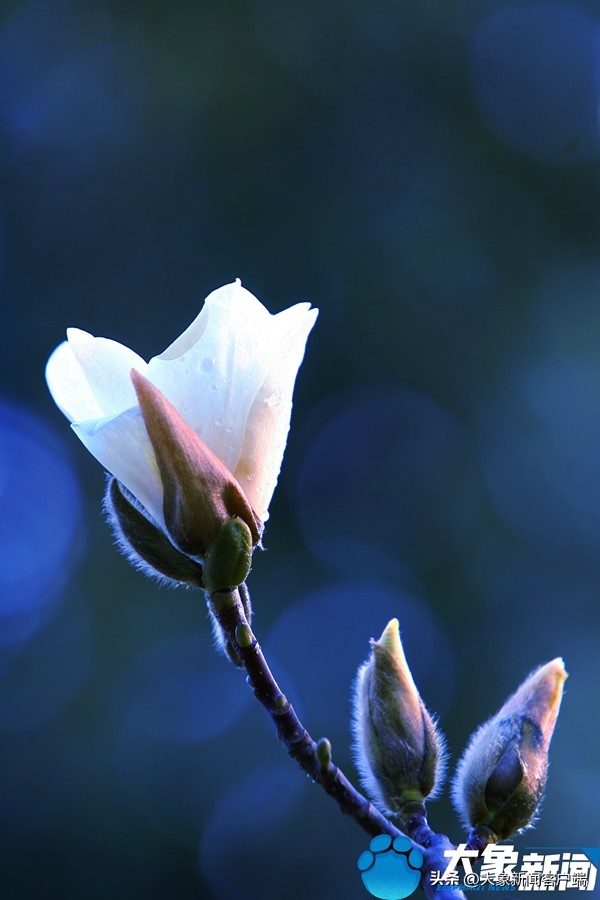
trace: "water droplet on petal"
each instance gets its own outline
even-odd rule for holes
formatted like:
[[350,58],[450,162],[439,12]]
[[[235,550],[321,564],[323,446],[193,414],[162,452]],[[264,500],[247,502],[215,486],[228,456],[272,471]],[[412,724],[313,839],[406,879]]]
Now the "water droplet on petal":
[[281,393],[278,391],[274,391],[266,400],[266,404],[271,408],[278,406],[281,402]]

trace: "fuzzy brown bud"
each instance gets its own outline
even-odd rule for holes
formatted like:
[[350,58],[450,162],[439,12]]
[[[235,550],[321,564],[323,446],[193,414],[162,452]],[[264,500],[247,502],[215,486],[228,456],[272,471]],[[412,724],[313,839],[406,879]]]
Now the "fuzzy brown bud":
[[398,619],[392,619],[379,640],[371,642],[372,651],[369,658],[358,671],[353,704],[354,746],[356,761],[365,790],[380,808],[398,814],[406,804],[420,804],[428,797],[433,798],[443,779],[444,761],[443,740],[423,702],[416,687],[406,660],[400,639]]
[[457,768],[452,791],[454,804],[466,826],[472,828],[484,826],[492,830],[499,840],[504,840],[532,825],[542,799],[547,776],[549,746],[559,711],[566,673],[562,659],[557,658],[535,670],[492,718],[475,732]]

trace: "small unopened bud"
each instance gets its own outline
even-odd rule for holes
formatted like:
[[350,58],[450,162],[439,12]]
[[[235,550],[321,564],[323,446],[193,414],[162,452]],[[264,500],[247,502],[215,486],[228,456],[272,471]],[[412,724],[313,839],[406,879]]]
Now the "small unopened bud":
[[332,747],[330,742],[328,739],[323,737],[318,740],[316,746],[316,754],[317,760],[321,769],[326,771],[332,767]]
[[443,739],[439,733],[417,690],[405,657],[400,638],[398,619],[392,619],[378,641],[371,641],[372,652],[369,658],[358,671],[353,702],[353,721],[355,757],[363,785],[373,802],[382,809],[393,814],[400,813],[404,806],[420,804],[428,797],[433,798],[443,781],[444,767]]
[[466,827],[474,829],[484,826],[492,830],[499,840],[504,840],[532,825],[541,802],[547,776],[549,746],[561,703],[564,682],[567,676],[562,659],[557,658],[534,671],[493,717],[475,732],[458,766],[452,788],[453,802]]
[[165,396],[147,379],[133,369],[131,377],[156,459],[163,489],[163,513],[166,530],[174,544],[185,554],[203,559],[217,539],[224,524],[232,518],[239,518],[248,527],[254,546],[260,542],[262,526],[233,475],[182,418]]

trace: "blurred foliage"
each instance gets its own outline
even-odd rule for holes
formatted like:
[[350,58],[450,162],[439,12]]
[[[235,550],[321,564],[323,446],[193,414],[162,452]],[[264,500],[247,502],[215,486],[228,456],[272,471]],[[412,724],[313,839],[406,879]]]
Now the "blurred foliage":
[[[355,861],[368,842],[283,756],[267,720],[213,649],[203,600],[192,592],[162,590],[134,573],[115,552],[99,512],[104,478],[52,405],[43,382],[44,361],[70,324],[121,341],[147,357],[160,352],[191,321],[208,291],[237,277],[274,312],[302,299],[322,309],[297,385],[293,425],[262,553],[250,578],[258,631],[274,660],[274,669],[313,731],[331,736],[335,760],[351,770],[348,723],[351,676],[390,617],[399,617],[406,653],[425,701],[442,716],[455,760],[471,732],[535,665],[562,654],[571,677],[551,751],[549,787],[538,830],[526,840],[536,846],[600,845],[598,818],[597,638],[600,573],[600,338],[598,14],[596,4],[359,0],[286,4],[270,0],[143,2],[7,1],[0,20],[0,276],[2,308],[0,487],[4,514],[0,546],[0,709],[3,896],[16,900],[60,898],[270,897],[363,897]],[[433,825],[460,837],[447,795],[431,809]]]

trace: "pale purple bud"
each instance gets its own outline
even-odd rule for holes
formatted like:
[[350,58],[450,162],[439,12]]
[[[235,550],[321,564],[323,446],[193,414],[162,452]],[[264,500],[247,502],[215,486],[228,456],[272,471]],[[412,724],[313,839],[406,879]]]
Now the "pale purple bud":
[[452,788],[453,802],[466,827],[486,826],[502,841],[533,824],[542,799],[547,776],[549,746],[559,711],[566,674],[562,658],[556,658],[533,672],[493,717],[476,731],[458,765]]
[[392,619],[378,641],[371,640],[371,655],[358,671],[353,701],[353,725],[355,758],[363,786],[375,804],[381,809],[394,814],[400,813],[405,804],[420,804],[427,798],[433,799],[444,778],[444,742],[420,696],[407,663],[400,638],[398,619]]

